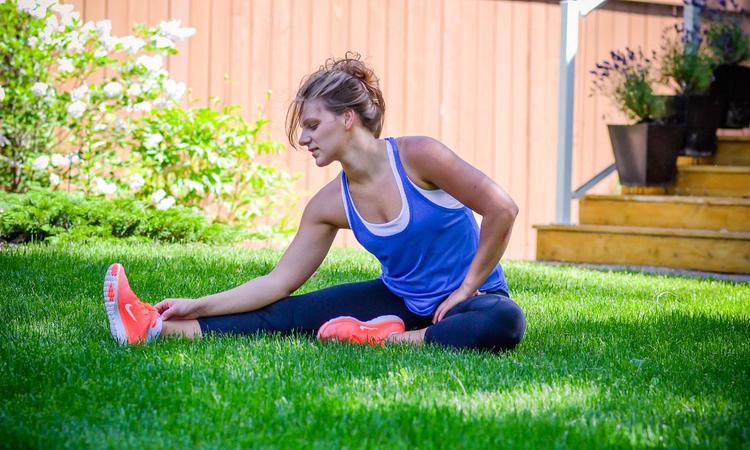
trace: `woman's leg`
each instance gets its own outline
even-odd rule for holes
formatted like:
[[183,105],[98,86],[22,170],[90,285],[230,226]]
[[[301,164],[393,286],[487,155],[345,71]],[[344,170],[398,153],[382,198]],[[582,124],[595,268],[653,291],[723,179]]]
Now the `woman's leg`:
[[287,297],[256,311],[244,313],[200,318],[195,321],[166,321],[162,334],[194,337],[208,333],[254,334],[261,331],[288,333],[294,332],[310,335],[314,335],[323,323],[337,316],[352,316],[364,321],[383,315],[395,315],[404,320],[407,329],[421,328],[429,324],[429,318],[418,316],[407,309],[402,299],[391,292],[379,278],[375,280],[339,285],[301,295]]
[[507,297],[496,294],[483,294],[471,298],[459,304],[448,312],[442,321],[425,329],[407,332],[390,337],[388,342],[404,342],[412,344],[419,344],[423,342],[429,342],[448,347],[498,351],[512,350],[521,340],[525,331],[525,317],[519,306]]
[[197,338],[202,336],[201,328],[197,320],[168,320],[163,322],[162,329],[159,336],[176,336],[191,339]]

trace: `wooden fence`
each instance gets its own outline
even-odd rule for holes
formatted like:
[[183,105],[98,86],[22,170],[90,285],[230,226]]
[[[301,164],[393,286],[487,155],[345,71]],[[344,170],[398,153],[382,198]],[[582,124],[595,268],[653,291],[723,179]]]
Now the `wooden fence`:
[[[272,137],[284,141],[283,123],[287,106],[303,76],[319,67],[327,57],[343,55],[348,49],[361,53],[380,75],[387,106],[384,135],[430,135],[441,140],[504,187],[521,207],[506,258],[523,259],[534,258],[536,236],[531,224],[554,222],[559,64],[560,9],[557,1],[455,0],[71,0],[85,20],[112,19],[114,35],[127,35],[133,23],[155,24],[169,18],[181,19],[183,25],[197,28],[196,35],[178,46],[180,54],[169,59],[168,68],[173,78],[187,82],[193,99],[204,105],[212,95],[228,103],[241,105],[248,119],[261,107],[273,122]],[[658,50],[662,29],[682,19],[681,1],[660,0],[659,4],[612,1],[582,20],[577,63],[573,184],[577,187],[613,161],[605,123],[623,120],[606,99],[590,96],[590,69],[611,50],[626,47]],[[296,210],[301,211],[306,199],[341,170],[338,165],[317,169],[307,152],[288,151],[273,160],[290,171],[304,175],[299,185],[307,194]],[[337,237],[336,245],[357,246],[349,230]],[[610,192],[616,187],[614,175],[598,186],[595,192]]]

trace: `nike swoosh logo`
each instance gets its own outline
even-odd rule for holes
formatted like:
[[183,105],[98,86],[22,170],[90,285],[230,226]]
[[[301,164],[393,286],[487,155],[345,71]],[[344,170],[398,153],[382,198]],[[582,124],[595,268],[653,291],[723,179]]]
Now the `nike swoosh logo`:
[[368,327],[361,325],[360,324],[359,328],[364,331],[365,330],[377,330],[377,328]]
[[138,322],[137,321],[134,315],[131,310],[132,306],[133,305],[129,303],[125,305],[125,308],[127,312],[130,316],[134,322]]

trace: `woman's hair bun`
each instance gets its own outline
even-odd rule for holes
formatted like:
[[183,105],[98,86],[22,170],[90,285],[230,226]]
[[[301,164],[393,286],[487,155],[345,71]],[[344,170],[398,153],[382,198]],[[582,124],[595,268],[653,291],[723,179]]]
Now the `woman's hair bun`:
[[343,58],[329,58],[326,62],[325,66],[320,68],[329,71],[339,71],[347,73],[358,79],[369,87],[377,87],[379,81],[374,71],[365,64],[361,59],[361,55],[355,52],[347,51]]

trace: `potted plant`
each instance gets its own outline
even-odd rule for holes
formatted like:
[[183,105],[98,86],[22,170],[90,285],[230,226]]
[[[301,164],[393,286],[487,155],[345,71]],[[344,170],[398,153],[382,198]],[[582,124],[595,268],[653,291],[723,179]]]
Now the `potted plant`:
[[676,171],[676,161],[678,154],[684,143],[684,125],[668,124],[662,121],[665,114],[665,99],[655,94],[653,87],[656,82],[653,67],[656,56],[654,51],[651,58],[645,57],[642,51],[635,52],[627,48],[623,51],[610,51],[611,58],[596,64],[596,69],[591,71],[594,76],[594,90],[611,97],[618,109],[635,123],[626,125],[609,124],[608,127],[614,153],[616,167],[621,184],[625,186],[668,186],[673,183]]
[[743,30],[742,23],[748,16],[747,12],[738,6],[736,0],[719,0],[720,8],[705,8],[707,20],[704,29],[706,44],[715,61],[714,79],[710,89],[712,94],[718,96],[722,104],[721,128],[744,128],[750,126],[750,67],[744,65],[750,57],[750,36]]
[[721,104],[718,97],[709,94],[714,68],[713,59],[702,44],[703,40],[699,32],[687,29],[682,25],[675,25],[666,29],[663,35],[661,66],[661,82],[674,88],[677,95],[665,97],[666,103],[665,123],[682,124],[686,126],[686,139],[681,154],[692,156],[710,156],[715,153],[717,144],[716,131],[720,124]]

